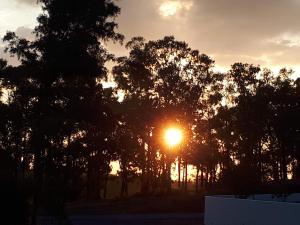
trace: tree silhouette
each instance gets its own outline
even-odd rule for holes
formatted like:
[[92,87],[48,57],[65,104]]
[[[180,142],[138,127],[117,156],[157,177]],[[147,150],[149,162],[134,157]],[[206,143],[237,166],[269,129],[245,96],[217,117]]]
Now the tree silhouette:
[[[191,49],[186,43],[177,41],[172,37],[166,37],[162,40],[145,42],[142,37],[135,37],[126,45],[130,50],[130,54],[128,58],[124,57],[119,59],[119,65],[115,66],[113,70],[116,81],[121,89],[125,91],[125,99],[123,104],[131,109],[124,113],[130,112],[130,115],[127,114],[139,129],[135,131],[143,144],[144,151],[145,151],[142,168],[142,181],[146,183],[142,187],[148,187],[148,183],[155,183],[160,182],[149,181],[153,175],[153,171],[157,170],[156,166],[160,165],[161,171],[156,177],[163,182],[162,188],[166,188],[165,184],[170,176],[170,165],[165,157],[172,157],[173,162],[175,155],[171,156],[167,156],[166,150],[161,141],[161,134],[160,130],[169,123],[180,124],[186,129],[186,134],[191,127],[197,113],[199,103],[199,99],[206,84],[210,83],[211,77],[210,69],[214,63],[208,56],[199,54],[199,52]],[[180,153],[180,160],[187,157]],[[159,157],[156,159],[157,152],[159,152]],[[186,149],[190,143],[186,143]],[[152,160],[159,161],[158,164]],[[136,121],[139,121],[137,126]],[[147,188],[143,191],[148,191]]]
[[[71,166],[72,170],[82,166],[87,178],[87,195],[94,198],[98,197],[99,185],[93,186],[95,179],[100,179],[100,168],[102,164],[98,160],[103,158],[103,154],[109,150],[105,143],[114,128],[114,121],[111,113],[105,105],[107,101],[100,80],[106,77],[107,71],[103,63],[112,58],[101,44],[102,40],[109,40],[120,41],[124,37],[114,31],[117,26],[111,19],[118,15],[120,10],[112,1],[106,0],[99,1],[91,0],[85,2],[77,1],[40,0],[44,12],[38,18],[38,25],[34,31],[36,38],[32,42],[19,38],[12,32],[7,33],[3,40],[9,43],[7,51],[19,58],[21,62],[21,66],[6,69],[8,87],[16,96],[20,94],[20,98],[14,97],[14,104],[20,100],[21,107],[26,107],[25,113],[27,117],[21,127],[26,129],[20,138],[28,137],[27,143],[33,166],[35,186],[33,209],[31,224],[35,224],[36,212],[49,193],[57,197],[46,198],[57,210],[58,202],[64,203],[63,191],[68,179],[66,168]],[[65,153],[75,144],[80,152],[75,159],[73,153]],[[19,119],[24,118],[20,115],[16,115],[13,120]],[[1,61],[1,68],[6,67]],[[110,163],[103,159],[106,165]]]
[[[213,59],[193,49],[184,41],[178,41],[171,35],[158,40],[148,41],[141,37],[134,37],[125,46],[129,52],[129,56],[116,58],[105,49],[104,41],[123,41],[123,36],[116,32],[117,25],[114,20],[121,10],[110,0],[88,0],[84,2],[77,0],[40,0],[43,12],[38,18],[38,24],[34,31],[35,39],[31,41],[17,37],[15,33],[9,31],[3,39],[7,44],[6,51],[20,60],[20,66],[9,66],[5,60],[0,59],[0,84],[1,90],[0,113],[0,183],[4,188],[0,193],[6,195],[7,211],[13,211],[13,205],[21,206],[15,209],[20,218],[9,222],[13,224],[35,224],[39,212],[43,210],[65,222],[64,202],[81,199],[98,200],[107,196],[111,161],[118,161],[120,165],[118,175],[121,182],[120,197],[129,197],[129,182],[139,180],[142,195],[172,193],[172,165],[177,165],[177,188],[187,192],[190,175],[194,175],[195,192],[219,191],[247,194],[259,191],[272,191],[275,186],[280,191],[291,191],[298,187],[297,180],[300,176],[300,121],[298,117],[300,110],[300,79],[295,80],[290,77],[294,72],[283,68],[278,74],[254,65],[245,63],[235,63],[227,73],[215,73]],[[184,134],[184,142],[172,149],[164,143],[163,133],[168,126],[179,126]],[[102,83],[106,78],[112,72],[117,88],[103,88]],[[112,71],[106,69],[106,62],[114,60]],[[188,170],[189,164],[195,167],[195,174]],[[124,94],[124,100],[117,99],[120,92]]]

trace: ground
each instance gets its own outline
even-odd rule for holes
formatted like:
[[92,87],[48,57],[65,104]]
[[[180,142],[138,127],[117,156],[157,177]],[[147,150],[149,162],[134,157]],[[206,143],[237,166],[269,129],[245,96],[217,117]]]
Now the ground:
[[[69,223],[72,225],[203,225],[203,213],[191,214],[193,213],[180,214],[132,214],[110,215],[98,215],[100,216],[91,215],[71,216],[69,219]],[[40,219],[39,224],[44,225],[58,225],[52,218],[44,217]]]
[[[104,200],[90,202],[84,201],[69,203],[66,206],[67,211],[70,222],[73,225],[203,225],[203,197],[199,195],[188,195],[176,194],[178,195],[166,196],[140,197],[132,197],[128,199]],[[49,217],[40,217],[40,225],[56,225],[56,223]]]
[[82,201],[69,203],[65,206],[69,215],[76,215],[80,214],[97,215],[122,214],[132,214],[175,213],[202,213],[204,209],[204,199],[202,195],[186,194],[174,194],[170,196],[164,196],[160,195],[149,197],[131,197],[127,199],[101,200],[92,202]]

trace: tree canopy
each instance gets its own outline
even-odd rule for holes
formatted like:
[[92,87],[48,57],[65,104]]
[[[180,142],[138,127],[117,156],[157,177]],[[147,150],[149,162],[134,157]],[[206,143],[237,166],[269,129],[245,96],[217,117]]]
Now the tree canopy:
[[[256,191],[291,191],[298,187],[300,172],[300,121],[298,117],[300,110],[300,80],[291,79],[292,71],[283,68],[277,75],[268,69],[245,63],[235,63],[227,73],[216,72],[213,59],[172,36],[168,36],[161,39],[148,41],[141,37],[135,37],[125,44],[128,51],[128,56],[116,57],[106,50],[103,43],[107,41],[123,42],[124,36],[118,33],[115,19],[121,11],[112,0],[40,0],[44,12],[38,17],[38,24],[34,31],[35,39],[31,41],[17,37],[14,32],[8,32],[3,39],[7,44],[6,51],[20,60],[20,66],[8,65],[5,60],[0,59],[0,83],[1,87],[0,120],[0,186],[13,187],[0,193],[16,192],[22,195],[20,211],[30,213],[29,220],[24,214],[21,218],[23,224],[36,224],[37,213],[42,209],[64,219],[64,202],[81,199],[98,200],[107,197],[110,181],[118,178],[120,182],[120,197],[127,197],[130,193],[130,183],[138,181],[141,195],[168,194],[175,188],[186,193],[189,184],[194,184],[195,192],[216,191],[246,194]],[[179,127],[183,134],[183,141],[172,149],[163,141],[163,133],[167,127]],[[109,74],[114,78],[116,88],[103,88],[103,82]],[[121,165],[115,178],[110,174],[112,161],[116,161]],[[107,68],[108,61],[113,61],[113,68]],[[117,93],[122,93],[125,97],[120,101]],[[194,172],[190,170],[190,166],[195,167]],[[30,208],[28,212],[22,208]]]

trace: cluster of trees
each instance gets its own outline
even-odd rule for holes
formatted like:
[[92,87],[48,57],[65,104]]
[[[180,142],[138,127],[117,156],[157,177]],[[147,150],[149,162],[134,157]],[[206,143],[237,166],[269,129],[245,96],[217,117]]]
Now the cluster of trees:
[[[20,66],[8,66],[5,60],[0,60],[0,76],[2,93],[0,126],[0,170],[2,187],[16,187],[27,193],[31,203],[31,223],[35,224],[36,211],[43,206],[55,211],[67,200],[72,200],[84,196],[89,199],[98,199],[106,196],[111,161],[120,161],[119,175],[122,181],[121,196],[128,195],[128,183],[135,177],[141,180],[141,194],[164,193],[170,191],[170,165],[176,161],[178,168],[178,186],[186,190],[188,179],[188,165],[196,166],[195,183],[196,191],[217,187],[243,187],[255,186],[273,181],[279,183],[300,177],[300,121],[297,116],[300,112],[300,81],[291,79],[292,71],[282,69],[278,75],[254,65],[235,63],[227,73],[215,73],[213,59],[190,48],[187,43],[176,40],[171,36],[155,41],[148,42],[141,37],[135,37],[125,45],[130,54],[126,57],[115,58],[103,46],[104,41],[123,41],[124,37],[115,31],[117,25],[113,20],[121,11],[111,0],[74,1],[70,0],[40,0],[44,13],[38,17],[38,26],[34,29],[35,39],[30,41],[17,37],[13,32],[8,32],[3,39],[7,44],[7,51],[20,59]],[[168,151],[162,140],[162,131],[169,126],[179,126],[184,132],[184,142],[173,151]],[[115,61],[111,73],[116,83],[116,88],[102,88],[102,81],[106,79],[109,72],[105,65],[110,60]],[[120,102],[117,95],[121,91],[125,98]]]
[[[136,165],[140,169],[143,191],[150,194],[158,188],[159,179],[164,179],[163,175],[168,172],[170,168],[166,159],[171,157],[172,162],[177,162],[178,172],[178,186],[186,190],[188,173],[187,164],[196,166],[195,183],[195,190],[199,191],[200,187],[208,189],[216,187],[236,191],[245,192],[253,190],[263,184],[282,184],[292,180],[296,181],[300,174],[299,156],[300,124],[297,116],[300,112],[300,79],[292,79],[293,70],[281,69],[277,75],[270,70],[249,64],[235,63],[227,73],[218,73],[213,70],[214,62],[211,58],[192,49],[184,42],[177,41],[172,37],[166,37],[161,40],[147,42],[140,37],[131,40],[127,45],[130,56],[118,59],[118,65],[113,68],[114,77],[118,85],[125,93],[124,101],[119,104],[123,107],[123,119],[122,123],[131,128],[132,134],[141,144],[142,149],[135,151],[137,156],[142,155]],[[181,127],[185,132],[185,141],[177,150],[171,153],[161,143],[162,129],[171,125]],[[167,185],[159,188],[169,188]],[[127,151],[134,150],[130,147]]]

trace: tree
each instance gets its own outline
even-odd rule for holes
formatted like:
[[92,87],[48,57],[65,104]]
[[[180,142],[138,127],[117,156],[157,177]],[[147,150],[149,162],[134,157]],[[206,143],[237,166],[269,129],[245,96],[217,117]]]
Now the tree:
[[[176,41],[174,37],[166,37],[157,41],[150,41],[146,43],[144,39],[140,37],[135,37],[126,46],[130,49],[130,53],[129,57],[123,57],[119,59],[119,63],[113,70],[118,87],[125,92],[125,98],[123,104],[131,106],[129,117],[134,118],[135,124],[141,128],[137,131],[140,140],[143,144],[145,153],[142,168],[142,181],[147,184],[156,182],[148,181],[152,176],[150,171],[158,170],[150,167],[157,165],[153,160],[160,160],[159,166],[162,172],[158,175],[162,180],[166,175],[170,177],[170,165],[166,160],[166,154],[161,142],[161,129],[169,123],[178,124],[182,126],[187,134],[192,126],[194,117],[198,112],[199,99],[203,93],[205,85],[209,83],[213,61],[207,56],[189,48],[185,42]],[[166,188],[166,183],[163,181],[162,189]],[[160,156],[156,158],[158,151]]]
[[[12,90],[20,94],[20,100],[30,107],[28,130],[24,132],[28,138],[29,148],[32,152],[34,167],[34,178],[37,190],[34,199],[32,224],[35,224],[35,218],[38,205],[50,179],[59,179],[53,172],[65,167],[70,157],[65,157],[66,148],[78,142],[82,149],[86,149],[88,153],[72,159],[74,164],[78,164],[83,158],[87,159],[88,165],[84,167],[88,178],[91,170],[95,170],[99,173],[98,163],[94,169],[90,164],[95,158],[102,157],[103,153],[108,151],[105,143],[109,138],[114,125],[110,110],[104,105],[108,103],[99,80],[106,77],[107,70],[104,65],[106,61],[112,58],[101,44],[102,41],[111,40],[118,41],[122,40],[123,36],[115,32],[117,25],[113,20],[121,10],[110,0],[98,0],[80,1],[40,0],[44,12],[38,18],[38,24],[34,32],[36,36],[34,42],[19,38],[12,32],[7,33],[3,40],[9,43],[7,50],[13,55],[17,55],[21,62],[20,66],[12,69],[11,76],[6,77],[9,82],[16,80]],[[26,95],[25,89],[30,89],[30,96]],[[66,182],[65,178],[61,178],[63,182]]]

